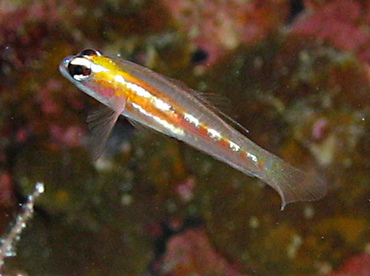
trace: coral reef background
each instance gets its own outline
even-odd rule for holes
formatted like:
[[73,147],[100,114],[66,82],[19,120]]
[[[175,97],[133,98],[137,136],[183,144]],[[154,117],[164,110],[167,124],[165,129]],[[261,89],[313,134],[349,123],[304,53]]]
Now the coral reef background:
[[[1,0],[0,5],[0,229],[5,233],[36,182],[43,181],[47,190],[36,206],[33,220],[25,230],[16,248],[17,255],[6,260],[4,275],[348,275],[370,275],[370,3],[362,0],[309,0],[305,1],[271,0],[106,0],[102,1],[46,0],[21,1]],[[95,48],[106,54],[130,60],[182,81],[192,88],[212,94],[214,103],[249,130],[249,138],[297,167],[326,179],[330,193],[322,201],[291,204],[281,213],[277,194],[256,179],[248,177],[179,142],[147,130],[134,128],[122,117],[115,129],[104,156],[95,163],[90,157],[85,119],[88,112],[99,107],[98,103],[79,91],[59,74],[58,65],[63,58],[87,48]]]

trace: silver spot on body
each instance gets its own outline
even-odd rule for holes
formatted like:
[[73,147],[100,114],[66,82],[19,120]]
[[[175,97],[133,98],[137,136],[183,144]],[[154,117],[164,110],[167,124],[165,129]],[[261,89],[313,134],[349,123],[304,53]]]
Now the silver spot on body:
[[235,143],[231,141],[229,141],[229,145],[231,150],[235,152],[236,152],[240,151],[241,147]]
[[253,162],[256,163],[258,162],[258,160],[256,156],[248,152],[246,152],[247,157]]
[[208,128],[207,131],[210,137],[216,140],[220,140],[222,139],[222,135],[217,131],[211,128]]
[[190,114],[186,113],[184,113],[184,116],[183,114],[185,120],[197,127],[201,126],[200,125],[200,121],[197,118]]

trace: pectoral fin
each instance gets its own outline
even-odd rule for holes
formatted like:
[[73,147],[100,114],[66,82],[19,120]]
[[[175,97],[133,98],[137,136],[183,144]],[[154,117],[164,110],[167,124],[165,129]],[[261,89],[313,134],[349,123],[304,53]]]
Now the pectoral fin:
[[104,106],[104,107],[91,113],[87,118],[87,122],[91,133],[92,155],[94,160],[97,160],[99,158],[103,151],[107,142],[111,132],[118,118],[124,110],[124,105],[121,112],[113,110],[111,108]]

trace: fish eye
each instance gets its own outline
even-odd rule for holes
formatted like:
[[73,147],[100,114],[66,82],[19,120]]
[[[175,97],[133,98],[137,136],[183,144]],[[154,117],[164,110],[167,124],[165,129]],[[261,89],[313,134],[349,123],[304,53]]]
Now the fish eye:
[[99,51],[92,49],[86,49],[82,51],[77,55],[80,56],[101,56],[101,53]]
[[74,57],[69,63],[67,67],[68,67],[68,71],[71,77],[77,81],[84,81],[90,78],[92,72],[91,67],[91,63],[88,59],[80,57]]

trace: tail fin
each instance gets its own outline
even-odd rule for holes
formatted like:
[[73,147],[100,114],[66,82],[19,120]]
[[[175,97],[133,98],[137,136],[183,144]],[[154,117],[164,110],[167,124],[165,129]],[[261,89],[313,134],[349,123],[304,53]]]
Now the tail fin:
[[282,201],[281,210],[283,210],[286,204],[298,201],[312,201],[317,200],[325,196],[327,192],[327,185],[323,180],[305,173],[294,167],[282,160],[274,156],[270,160],[271,163],[266,167],[265,175],[260,178],[273,188],[280,194]]

